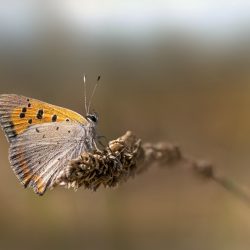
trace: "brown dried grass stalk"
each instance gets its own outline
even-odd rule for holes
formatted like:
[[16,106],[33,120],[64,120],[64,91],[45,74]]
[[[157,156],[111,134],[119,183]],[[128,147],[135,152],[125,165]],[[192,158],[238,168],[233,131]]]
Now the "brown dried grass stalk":
[[108,187],[114,187],[143,172],[156,163],[161,166],[172,166],[177,164],[181,164],[187,167],[195,173],[204,178],[212,180],[234,194],[238,197],[246,201],[250,204],[250,196],[237,185],[227,178],[215,174],[214,166],[208,162],[196,160],[183,154],[178,146],[168,143],[144,143],[129,131],[122,136],[115,140],[109,142],[108,146],[104,150],[92,152],[84,153],[76,159],[71,162],[71,164],[60,173],[56,181],[54,186],[60,185],[69,188],[73,188],[76,190],[82,186],[87,189],[96,190],[101,186]]

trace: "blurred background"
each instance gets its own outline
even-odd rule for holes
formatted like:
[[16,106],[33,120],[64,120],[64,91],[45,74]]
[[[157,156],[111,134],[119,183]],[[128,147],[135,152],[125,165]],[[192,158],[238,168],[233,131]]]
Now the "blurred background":
[[[198,158],[211,160],[217,166],[218,170],[248,189],[250,174],[250,38],[250,2],[242,0],[235,1],[217,0],[167,0],[129,0],[125,1],[75,0],[35,1],[1,0],[0,5],[0,92],[21,94],[72,109],[84,115],[83,73],[87,74],[88,87],[92,89],[98,75],[103,76],[93,101],[93,108],[100,114],[99,134],[104,135],[110,140],[122,135],[126,130],[131,130],[145,141],[169,141],[181,145],[183,151]],[[2,132],[0,138],[0,249],[128,249],[221,250],[248,249],[250,242],[249,234],[250,226],[249,207],[212,182],[202,180],[182,169],[164,169],[155,167],[116,189],[112,190],[102,189],[95,193],[81,189],[77,193],[58,188],[41,197],[36,196],[32,190],[23,190],[10,168],[8,160],[8,144]]]

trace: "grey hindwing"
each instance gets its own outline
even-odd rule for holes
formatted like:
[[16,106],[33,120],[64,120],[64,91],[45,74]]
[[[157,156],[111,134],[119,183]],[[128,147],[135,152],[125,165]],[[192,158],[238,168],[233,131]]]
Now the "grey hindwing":
[[80,125],[74,122],[57,122],[53,123],[47,123],[39,125],[35,125],[29,128],[17,137],[11,142],[9,158],[13,169],[18,178],[25,187],[32,187],[36,193],[41,195],[45,192],[47,188],[52,187],[58,173],[67,165],[69,161],[75,158],[85,151],[90,151],[94,149],[93,132],[93,127]]

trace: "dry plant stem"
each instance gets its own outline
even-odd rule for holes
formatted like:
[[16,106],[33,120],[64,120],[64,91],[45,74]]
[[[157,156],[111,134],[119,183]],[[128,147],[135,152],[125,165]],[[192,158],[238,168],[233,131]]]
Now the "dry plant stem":
[[85,153],[80,156],[71,162],[69,166],[62,171],[59,175],[54,186],[60,185],[77,190],[78,188],[82,186],[87,189],[96,190],[101,186],[108,187],[114,187],[121,183],[125,182],[130,178],[143,172],[152,166],[156,164],[163,167],[178,165],[180,164],[187,167],[195,173],[204,178],[212,180],[237,196],[250,204],[250,196],[237,185],[227,178],[217,175],[214,170],[214,166],[208,162],[196,160],[183,154],[178,146],[168,143],[144,143],[129,131],[122,136],[115,140],[109,142],[109,144],[104,150]]

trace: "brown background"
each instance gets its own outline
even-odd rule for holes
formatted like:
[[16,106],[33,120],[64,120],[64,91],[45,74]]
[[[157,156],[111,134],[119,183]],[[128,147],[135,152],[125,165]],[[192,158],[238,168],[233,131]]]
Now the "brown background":
[[[138,6],[134,8],[131,1],[130,12],[119,22],[119,12],[115,17],[115,1],[103,6],[94,1],[93,19],[83,19],[77,27],[64,16],[71,15],[67,8],[60,12],[60,4],[31,4],[28,0],[17,6],[9,4],[4,12],[0,12],[1,23],[0,30],[0,92],[21,94],[73,109],[78,112],[84,114],[82,73],[86,73],[90,89],[98,75],[102,74],[102,80],[94,99],[93,107],[100,115],[99,133],[113,139],[130,129],[145,141],[171,141],[179,144],[184,151],[198,158],[208,159],[215,163],[219,171],[249,189],[250,166],[250,73],[249,69],[250,53],[249,22],[240,22],[237,18],[231,23],[221,24],[220,20],[208,30],[200,24],[201,31],[189,28],[184,21],[181,26],[176,20],[169,23],[156,17],[150,20],[151,11],[138,24],[135,17],[147,7],[150,11],[150,6],[138,1]],[[77,193],[59,188],[47,193],[44,197],[38,197],[30,190],[23,190],[9,167],[8,156],[8,143],[1,132],[0,142],[0,249],[174,249],[178,250],[221,249],[233,250],[248,249],[250,243],[249,234],[250,226],[249,207],[212,182],[203,181],[182,169],[160,169],[156,167],[114,190],[101,190],[95,193],[81,189]],[[156,12],[168,7],[168,3],[156,2]],[[216,22],[212,14],[206,23]],[[103,22],[103,12],[110,22]],[[234,27],[230,34],[224,34],[225,29],[230,30]],[[221,7],[217,12],[223,14],[225,10]],[[88,1],[82,1],[83,10]],[[24,9],[29,9],[28,15]]]

